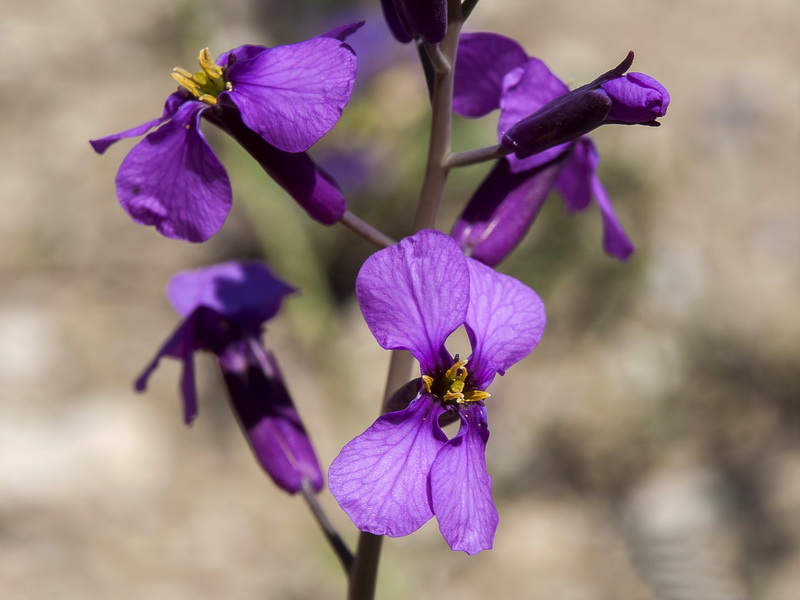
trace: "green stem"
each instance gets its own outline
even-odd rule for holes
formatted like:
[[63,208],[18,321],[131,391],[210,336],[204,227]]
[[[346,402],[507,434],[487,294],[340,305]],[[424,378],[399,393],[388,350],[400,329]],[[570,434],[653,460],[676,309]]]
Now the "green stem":
[[448,156],[445,162],[445,167],[449,169],[468,166],[497,159],[509,154],[509,151],[499,144],[497,145],[468,151],[453,153]]
[[379,248],[385,248],[398,242],[371,225],[367,223],[347,209],[339,222],[354,232]]

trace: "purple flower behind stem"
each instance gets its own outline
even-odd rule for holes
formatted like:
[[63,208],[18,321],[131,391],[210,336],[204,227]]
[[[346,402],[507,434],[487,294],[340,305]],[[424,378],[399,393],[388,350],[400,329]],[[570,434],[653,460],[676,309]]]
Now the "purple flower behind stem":
[[169,301],[184,318],[137,380],[135,386],[138,391],[144,391],[150,376],[164,356],[174,358],[183,362],[180,387],[185,421],[189,425],[197,415],[197,397],[194,376],[194,351],[203,350],[216,356],[227,388],[232,407],[258,462],[278,486],[292,494],[300,491],[305,481],[316,492],[323,487],[322,474],[311,443],[294,406],[274,356],[262,346],[260,341],[263,324],[277,313],[284,297],[295,290],[275,277],[262,263],[230,262],[178,274],[171,280],[168,290]]

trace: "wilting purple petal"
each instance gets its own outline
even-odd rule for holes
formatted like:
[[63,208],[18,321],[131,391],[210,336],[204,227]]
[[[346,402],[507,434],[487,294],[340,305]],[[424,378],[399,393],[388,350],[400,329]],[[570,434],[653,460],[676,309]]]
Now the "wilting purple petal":
[[180,315],[187,316],[200,306],[209,308],[240,326],[258,331],[261,324],[270,319],[277,313],[285,296],[292,293],[296,290],[272,274],[265,264],[258,262],[238,262],[232,261],[176,274],[169,282],[167,294],[172,305]]
[[447,439],[438,424],[438,417],[443,411],[441,405],[427,396],[421,396],[404,410],[383,415],[368,429],[345,446],[330,466],[328,477],[331,493],[359,529],[378,535],[400,536],[407,535],[418,529],[433,516],[428,497],[428,475],[431,465]]
[[433,230],[422,230],[413,236],[404,239],[400,243],[374,253],[363,265],[356,280],[356,292],[365,320],[379,344],[386,349],[409,349],[420,363],[423,375],[433,373],[440,362],[440,352],[447,337],[464,322],[469,300],[469,275],[465,260],[455,241],[449,235]]
[[248,358],[249,351],[231,348],[220,356],[220,365],[232,405],[245,435],[259,463],[278,486],[290,493],[298,492],[306,480],[316,492],[322,488],[323,476],[315,453],[298,413],[293,404],[274,358],[262,348],[263,365],[253,357]]
[[232,195],[227,173],[205,140],[199,127],[200,112],[210,107],[200,102],[186,102],[178,110],[170,121],[148,135],[131,150],[122,163],[116,177],[117,193],[120,203],[136,222],[143,225],[154,225],[163,236],[195,242],[205,241],[220,229],[230,210]]
[[276,148],[288,152],[304,152],[335,125],[350,97],[356,72],[356,58],[350,47],[334,38],[318,37],[300,43],[268,49],[251,59],[236,62],[227,69],[226,76],[232,87],[232,91],[220,94],[221,98],[226,96],[238,107],[247,126]]
[[504,375],[505,370],[529,354],[539,342],[544,331],[546,320],[544,305],[536,292],[513,277],[498,272],[475,260],[467,259],[470,275],[470,301],[465,324],[473,349],[467,368],[477,389],[486,389],[496,374]]
[[500,107],[500,101],[503,90],[503,81],[506,74],[514,69],[522,67],[528,62],[527,54],[520,44],[510,38],[492,33],[466,33],[460,37],[454,76],[453,111],[465,117],[474,118],[481,117]]
[[458,434],[439,450],[430,472],[430,481],[432,505],[442,534],[452,550],[465,552],[470,555],[492,548],[494,537],[499,520],[498,514],[492,499],[491,478],[486,470],[485,449],[489,436],[484,406],[472,405],[461,413],[461,426]]
[[139,136],[170,119],[173,115],[183,103],[187,102],[187,98],[179,92],[175,92],[168,97],[161,117],[147,122],[133,128],[101,138],[89,141],[93,148],[98,154],[103,154],[107,148],[121,139]]
[[182,370],[180,380],[180,388],[184,411],[184,421],[188,426],[197,417],[197,397],[194,370],[193,353],[203,345],[198,335],[203,322],[217,318],[215,313],[209,309],[200,308],[184,319],[162,346],[151,361],[137,378],[134,385],[136,391],[141,392],[145,391],[149,378],[160,362],[161,358],[168,357],[180,360],[182,364]]
[[643,73],[631,72],[621,77],[604,82],[600,86],[614,101],[607,119],[627,123],[647,123],[665,115],[670,101],[670,96],[667,90],[655,79]]
[[564,161],[558,159],[540,167],[518,173],[511,173],[508,159],[502,158],[474,194],[454,226],[452,235],[468,256],[490,266],[498,265],[519,243],[530,228],[554,185],[556,178],[563,168]]

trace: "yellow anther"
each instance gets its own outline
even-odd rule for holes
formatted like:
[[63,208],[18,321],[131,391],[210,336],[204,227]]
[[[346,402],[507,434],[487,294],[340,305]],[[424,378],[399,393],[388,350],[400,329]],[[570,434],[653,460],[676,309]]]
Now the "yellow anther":
[[460,360],[454,364],[445,374],[446,377],[451,380],[463,382],[466,378],[468,373],[465,367],[469,360]]
[[431,394],[431,391],[432,385],[434,381],[432,377],[427,375],[423,375],[422,378],[427,392]]
[[220,92],[232,90],[231,83],[224,80],[224,69],[215,64],[207,47],[199,52],[198,60],[202,70],[193,73],[181,68],[175,68],[171,75],[179,84],[199,100],[211,105],[217,104],[217,96]]
[[223,75],[223,69],[215,64],[208,48],[204,48],[199,52],[198,61],[203,71],[208,77],[211,80],[221,79]]

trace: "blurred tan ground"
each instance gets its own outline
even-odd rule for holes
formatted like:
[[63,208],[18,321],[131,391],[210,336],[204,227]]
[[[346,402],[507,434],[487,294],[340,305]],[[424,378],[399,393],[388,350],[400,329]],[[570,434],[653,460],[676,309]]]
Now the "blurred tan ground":
[[[603,176],[639,252],[624,266],[600,254],[598,214],[567,217],[555,198],[506,269],[539,290],[549,309],[548,333],[538,350],[492,389],[489,458],[501,520],[494,550],[471,558],[448,551],[433,522],[411,537],[387,542],[381,574],[381,598],[535,598],[545,600],[796,600],[800,595],[800,180],[800,37],[800,5],[790,0],[669,2],[482,0],[469,26],[473,30],[493,30],[517,38],[572,85],[590,80],[635,49],[636,67],[666,84],[674,101],[661,129],[607,128],[594,136],[603,154]],[[370,249],[341,231],[311,224],[234,149],[224,146],[236,193],[234,213],[221,234],[201,247],[170,241],[131,223],[114,199],[113,178],[128,143],[97,158],[85,141],[154,118],[173,85],[167,75],[172,66],[192,67],[197,48],[208,44],[215,53],[242,43],[268,43],[270,4],[158,2],[4,0],[0,25],[0,103],[0,182],[0,596],[1,600],[342,598],[343,580],[301,502],[273,488],[255,466],[228,413],[211,361],[202,362],[201,416],[190,431],[179,422],[176,364],[163,364],[145,396],[134,395],[129,383],[176,322],[161,292],[173,271],[246,254],[265,253],[283,276],[304,289],[268,332],[324,463],[373,420],[388,356],[372,340],[351,300],[333,305]],[[398,231],[403,222],[388,209],[396,197],[412,202],[423,144],[403,146],[425,126],[416,65],[408,61],[365,86],[327,146],[374,143],[372,157],[384,169],[355,205]],[[491,143],[494,117],[458,129],[460,148]],[[445,214],[455,214],[479,175],[456,175]],[[326,492],[321,499],[350,542],[356,533]],[[337,268],[338,283],[323,276],[326,268]],[[280,41],[301,39],[281,28]]]

